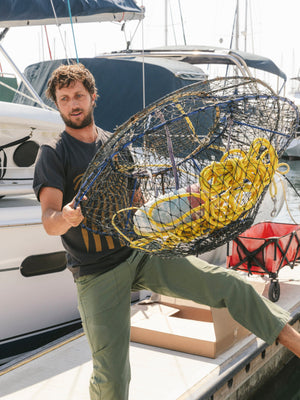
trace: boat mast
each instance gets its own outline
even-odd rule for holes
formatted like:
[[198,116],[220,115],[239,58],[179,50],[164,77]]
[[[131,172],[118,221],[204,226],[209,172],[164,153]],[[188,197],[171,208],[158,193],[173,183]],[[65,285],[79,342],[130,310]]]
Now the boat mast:
[[165,0],[165,46],[169,45],[168,44],[168,0]]
[[[239,0],[237,0],[236,5],[234,21],[234,26],[232,34],[232,38],[233,37],[233,33],[235,29],[235,50],[239,50],[240,29],[240,5]],[[248,0],[245,0],[245,13],[244,18],[245,16],[244,25],[244,29],[241,33],[244,38],[244,51],[247,52],[247,45],[248,25]]]
[[235,36],[235,49],[238,50],[239,50],[239,0],[237,0],[236,5],[236,19]]
[[244,51],[247,52],[247,37],[248,31],[247,33],[248,29],[248,0],[245,0],[245,25],[243,35],[244,33]]

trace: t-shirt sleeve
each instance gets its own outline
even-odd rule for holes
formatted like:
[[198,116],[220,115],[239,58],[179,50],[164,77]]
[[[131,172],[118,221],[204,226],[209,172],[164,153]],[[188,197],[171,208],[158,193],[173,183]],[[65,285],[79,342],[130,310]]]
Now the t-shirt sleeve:
[[51,147],[46,145],[42,145],[40,149],[37,159],[35,167],[33,183],[33,189],[38,200],[39,200],[39,194],[42,187],[51,187],[56,188],[64,192],[65,173],[62,160],[59,157],[56,151]]

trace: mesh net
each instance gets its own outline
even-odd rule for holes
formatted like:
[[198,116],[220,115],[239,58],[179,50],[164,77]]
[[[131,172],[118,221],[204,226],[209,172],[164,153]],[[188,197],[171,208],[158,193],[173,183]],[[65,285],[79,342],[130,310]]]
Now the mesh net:
[[278,159],[294,135],[298,124],[297,108],[289,100],[276,96],[268,86],[258,80],[246,78],[225,78],[196,83],[174,92],[144,109],[118,128],[113,136],[96,154],[85,174],[77,198],[85,218],[83,224],[85,228],[96,233],[115,236],[131,247],[164,257],[183,256],[190,254],[199,254],[213,249],[232,239],[252,225],[263,197],[278,167]]

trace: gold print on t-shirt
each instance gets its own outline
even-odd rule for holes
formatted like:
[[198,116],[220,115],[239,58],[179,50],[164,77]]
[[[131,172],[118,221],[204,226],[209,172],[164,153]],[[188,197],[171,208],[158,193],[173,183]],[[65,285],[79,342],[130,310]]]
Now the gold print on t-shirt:
[[[86,250],[87,252],[92,251],[91,247],[97,252],[101,252],[103,247],[103,246],[111,250],[115,248],[115,245],[113,240],[112,237],[108,236],[103,236],[89,231],[83,227],[81,227],[81,232],[84,244],[85,244]],[[73,181],[74,187],[74,191],[76,192],[78,191],[81,184],[82,178],[84,174],[79,174],[81,175],[76,176]],[[86,218],[84,218],[83,223],[83,225],[86,225]],[[100,199],[99,197],[98,208],[99,209],[100,207]],[[92,240],[95,246],[91,246],[91,242]],[[96,226],[94,226],[93,229],[96,230]],[[105,245],[103,241],[106,241],[106,247]]]
[[76,194],[79,189],[79,187],[81,184],[82,178],[84,174],[83,173],[78,175],[73,179],[74,189],[74,190]]

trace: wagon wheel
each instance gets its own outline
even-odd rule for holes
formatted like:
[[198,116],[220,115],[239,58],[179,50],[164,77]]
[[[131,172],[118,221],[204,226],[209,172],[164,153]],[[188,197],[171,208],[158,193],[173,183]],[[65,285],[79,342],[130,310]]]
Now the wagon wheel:
[[269,287],[268,295],[269,299],[273,302],[277,302],[279,300],[280,294],[280,286],[278,280],[272,280]]

